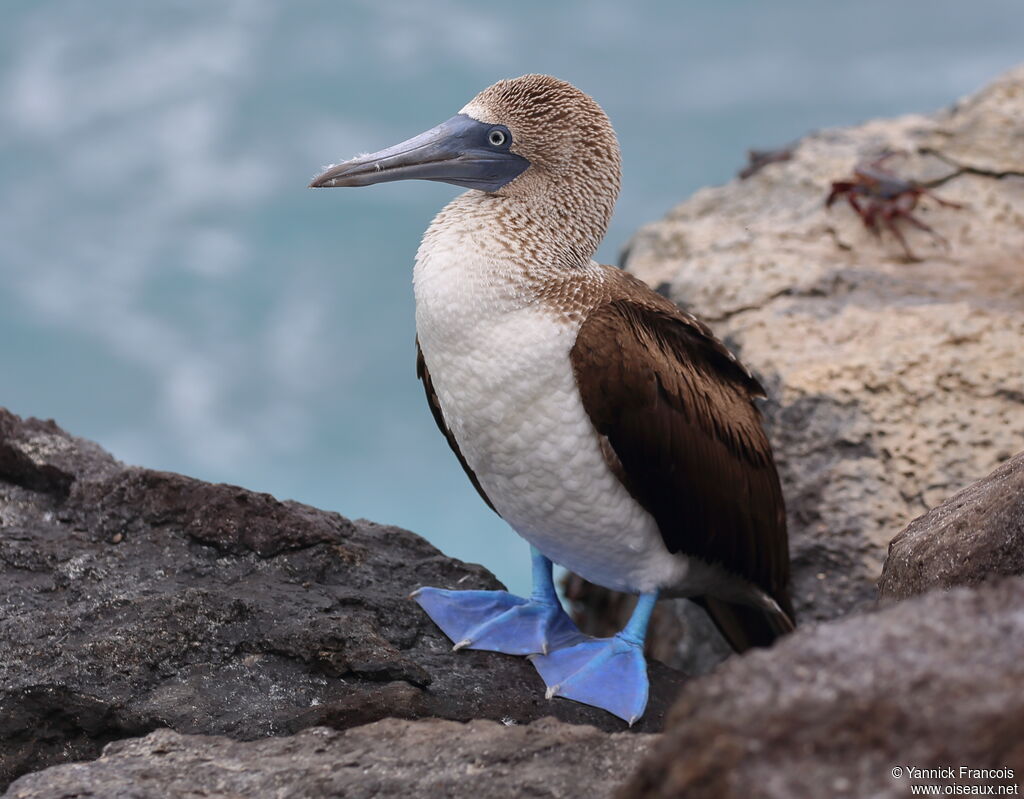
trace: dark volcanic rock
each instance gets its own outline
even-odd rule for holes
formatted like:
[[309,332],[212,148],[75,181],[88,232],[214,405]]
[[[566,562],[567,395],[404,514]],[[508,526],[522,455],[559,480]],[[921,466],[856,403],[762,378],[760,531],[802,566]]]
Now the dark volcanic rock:
[[[448,559],[417,535],[224,485],[212,485],[182,476],[121,466],[95,445],[70,437],[51,422],[22,420],[0,409],[0,677],[0,787],[18,775],[54,763],[95,757],[105,743],[167,726],[184,733],[222,734],[241,739],[290,734],[311,726],[351,727],[389,716],[530,721],[547,715],[618,731],[625,725],[606,713],[571,702],[544,700],[543,683],[525,659],[484,652],[457,652],[407,595],[419,585],[490,589],[500,585],[484,568]],[[652,702],[638,729],[657,729],[682,675],[652,663]]]
[[959,585],[974,585],[999,576],[1024,574],[1024,453],[1021,453],[987,476],[914,521],[892,540],[879,585],[879,597],[899,599],[919,594],[935,587],[947,588]]
[[342,732],[316,727],[293,736],[241,743],[225,737],[189,736],[159,729],[144,738],[116,742],[107,747],[100,759],[87,764],[58,766],[19,779],[9,788],[8,799],[48,799],[55,796],[101,796],[107,799],[169,799],[204,796],[300,798],[443,797],[471,799],[482,797],[608,797],[632,770],[655,736],[624,733],[609,735],[587,726],[573,726],[548,718],[526,726],[507,726],[491,721],[475,721],[465,724],[436,719],[413,721],[389,719]]
[[[910,784],[928,781],[893,775],[893,768],[1012,768],[1016,779],[981,781],[977,784],[1013,785],[1024,772],[1024,578],[1010,578],[998,583],[929,594],[897,604],[885,610],[799,630],[775,647],[732,659],[710,675],[690,682],[670,715],[663,738],[619,795],[624,799],[685,796],[689,799],[741,797],[863,797],[900,799],[910,795]],[[956,779],[961,787],[973,781]]]

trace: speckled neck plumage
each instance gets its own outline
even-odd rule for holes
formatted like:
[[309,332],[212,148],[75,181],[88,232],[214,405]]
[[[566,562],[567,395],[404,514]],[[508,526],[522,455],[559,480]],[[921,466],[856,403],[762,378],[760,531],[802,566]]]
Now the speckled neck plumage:
[[476,192],[468,192],[454,200],[439,213],[424,236],[417,258],[416,281],[418,289],[435,273],[451,274],[457,268],[461,273],[459,294],[465,297],[473,290],[489,295],[477,298],[495,312],[542,303],[557,315],[578,319],[599,301],[605,271],[593,262],[575,230],[567,234],[558,214],[531,207],[518,198],[502,197]]
[[[539,262],[577,267],[589,263],[608,227],[620,187],[621,157],[618,143],[608,117],[594,100],[569,84],[545,75],[529,75],[514,80],[500,81],[479,94],[460,111],[481,122],[506,124],[512,133],[513,151],[530,161],[530,169],[491,197],[502,225],[524,246],[540,252]],[[479,203],[479,196],[465,199]]]

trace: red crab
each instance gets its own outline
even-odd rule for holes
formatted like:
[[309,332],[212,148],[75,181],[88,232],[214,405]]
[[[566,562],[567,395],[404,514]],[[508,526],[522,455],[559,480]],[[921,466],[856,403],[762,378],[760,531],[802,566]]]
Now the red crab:
[[843,196],[858,214],[867,228],[876,236],[880,235],[879,221],[893,233],[905,251],[908,260],[914,261],[919,260],[911,251],[903,235],[897,227],[896,220],[902,218],[914,226],[928,233],[948,248],[949,242],[932,228],[912,214],[922,196],[928,196],[943,206],[960,209],[962,205],[942,199],[931,192],[928,185],[902,178],[881,165],[896,153],[889,153],[869,162],[862,162],[855,166],[853,180],[833,182],[825,205],[830,208],[837,198]]

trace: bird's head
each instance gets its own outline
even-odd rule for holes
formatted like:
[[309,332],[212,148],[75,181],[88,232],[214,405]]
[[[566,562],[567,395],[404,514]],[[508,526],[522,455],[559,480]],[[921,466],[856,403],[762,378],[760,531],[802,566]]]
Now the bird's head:
[[565,81],[543,75],[530,75],[500,81],[481,92],[452,118],[423,133],[394,146],[332,166],[312,181],[310,187],[347,187],[410,179],[441,181],[503,197],[522,199],[549,214],[591,218],[599,241],[610,218],[620,185],[620,152],[615,133],[605,113],[593,99]]

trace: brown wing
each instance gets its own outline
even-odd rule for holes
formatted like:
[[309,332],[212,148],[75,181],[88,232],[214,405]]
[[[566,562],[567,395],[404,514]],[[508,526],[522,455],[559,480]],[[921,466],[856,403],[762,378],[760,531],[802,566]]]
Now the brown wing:
[[445,422],[442,410],[438,401],[422,351],[417,340],[416,344],[417,354],[417,362],[416,369],[417,377],[422,381],[429,407],[436,423],[474,487],[487,505],[497,513],[493,505],[483,490],[475,474],[469,466],[459,448],[458,443]]
[[583,403],[598,432],[606,438],[610,464],[631,493],[656,519],[667,548],[715,563],[761,587],[793,618],[788,592],[789,562],[783,498],[773,458],[753,397],[762,394],[760,386],[702,324],[657,297],[648,300],[624,299],[609,301],[590,314],[581,328],[570,356]]

